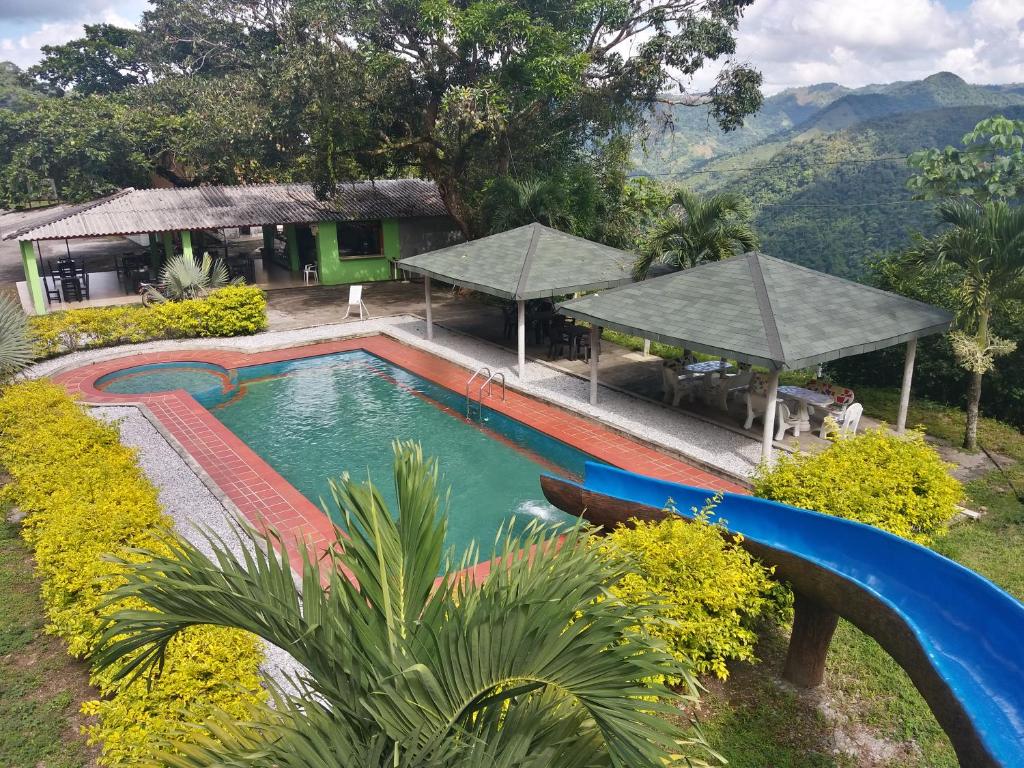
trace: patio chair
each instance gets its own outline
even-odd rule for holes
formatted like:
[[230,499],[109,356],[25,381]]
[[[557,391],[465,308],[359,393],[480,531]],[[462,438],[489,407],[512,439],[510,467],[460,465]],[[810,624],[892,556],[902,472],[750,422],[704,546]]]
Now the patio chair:
[[716,405],[722,411],[728,411],[728,398],[748,387],[754,372],[748,368],[736,374],[726,374],[710,380],[706,384],[702,393],[703,398],[708,405]]
[[691,374],[683,372],[684,362],[677,360],[667,361],[663,363],[662,369],[663,383],[663,402],[670,402],[674,406],[678,406],[683,396],[686,395],[689,401],[694,402],[697,390],[703,383],[705,377],[701,374]]
[[304,285],[308,286],[311,282],[315,284],[319,283],[318,278],[317,265],[313,263],[304,265],[303,272]]
[[777,403],[777,408],[776,419],[778,426],[774,439],[779,442],[784,438],[786,431],[792,429],[794,437],[799,437],[801,432],[799,419],[790,409],[789,404],[780,398]]
[[370,319],[370,314],[368,309],[361,298],[363,286],[361,285],[351,285],[349,288],[349,297],[346,312],[342,319],[347,319],[354,307],[358,309],[360,319]]
[[[851,403],[844,411],[841,419],[838,419],[834,416],[832,417],[836,424],[840,435],[844,436],[856,434],[859,426],[859,422],[863,414],[863,406],[859,403]],[[823,421],[819,434],[822,439],[826,439],[828,435],[828,416]]]
[[747,413],[744,429],[750,430],[755,419],[764,417],[767,409],[768,378],[762,373],[753,373],[745,397]]
[[826,394],[833,398],[833,404],[826,406],[814,406],[814,412],[822,414],[822,425],[819,433],[822,438],[826,437],[825,421],[830,415],[839,425],[845,421],[847,411],[855,402],[855,394],[853,390],[846,387],[842,387],[822,380],[812,379],[806,383],[805,388]]

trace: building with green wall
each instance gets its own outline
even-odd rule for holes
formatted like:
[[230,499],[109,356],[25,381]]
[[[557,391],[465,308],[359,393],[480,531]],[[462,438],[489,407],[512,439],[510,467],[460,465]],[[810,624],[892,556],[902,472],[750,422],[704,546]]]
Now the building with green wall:
[[418,179],[393,179],[340,185],[328,199],[319,199],[310,184],[268,184],[147,189],[126,189],[106,197],[34,217],[27,225],[3,238],[19,240],[30,303],[36,313],[46,312],[44,273],[35,242],[100,238],[118,235],[148,238],[153,269],[175,253],[190,253],[197,258],[207,239],[202,234],[243,227],[262,229],[261,257],[265,268],[269,265],[331,285],[388,280],[395,276],[394,261],[455,242],[462,238],[433,183]]

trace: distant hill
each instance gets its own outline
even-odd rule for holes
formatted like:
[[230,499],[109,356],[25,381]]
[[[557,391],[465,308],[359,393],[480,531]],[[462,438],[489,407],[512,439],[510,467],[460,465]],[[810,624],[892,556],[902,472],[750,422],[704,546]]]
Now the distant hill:
[[[688,132],[676,126],[674,155],[663,138],[651,143],[654,150],[638,163],[639,170],[707,192],[728,189],[748,196],[758,208],[756,222],[766,253],[854,279],[863,274],[863,261],[872,253],[904,246],[913,232],[934,230],[933,205],[912,201],[904,186],[910,173],[902,157],[920,148],[954,144],[981,119],[999,113],[1024,120],[1024,85],[996,86],[971,85],[951,73],[940,73],[920,81],[895,83],[852,90],[831,83],[782,93],[767,99],[765,109],[745,127],[721,140],[721,131]],[[694,162],[693,151],[678,152],[679,141],[699,141],[709,158]],[[771,132],[770,125],[781,125],[788,119],[792,124]],[[802,108],[816,99],[817,107]]]

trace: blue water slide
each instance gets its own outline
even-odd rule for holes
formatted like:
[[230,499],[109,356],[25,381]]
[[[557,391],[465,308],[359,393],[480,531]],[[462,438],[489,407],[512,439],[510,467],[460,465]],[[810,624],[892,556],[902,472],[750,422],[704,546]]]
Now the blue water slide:
[[[876,528],[864,524],[745,495],[725,493],[711,518],[720,520],[727,529],[744,537],[746,547],[770,563],[791,583],[799,599],[801,594],[852,622],[871,635],[905,668],[951,739],[963,766],[1024,766],[1024,606],[987,579],[936,552]],[[654,517],[669,504],[684,517],[704,507],[712,492],[588,462],[584,482],[577,484],[554,478],[544,478],[545,491],[554,503],[603,525],[615,524],[646,509]],[[578,500],[567,504],[566,489],[578,495]],[[562,487],[561,493],[547,491],[556,484]]]

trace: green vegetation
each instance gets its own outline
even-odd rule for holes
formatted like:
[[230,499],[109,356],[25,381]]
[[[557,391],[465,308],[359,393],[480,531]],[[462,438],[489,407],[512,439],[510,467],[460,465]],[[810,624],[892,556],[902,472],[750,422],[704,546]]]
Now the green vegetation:
[[636,521],[635,526],[617,528],[602,542],[602,550],[615,554],[626,553],[635,565],[635,571],[625,576],[611,591],[627,604],[654,608],[641,623],[646,632],[665,641],[668,648],[680,661],[691,662],[697,671],[726,679],[729,673],[727,662],[739,660],[752,661],[757,640],[756,625],[760,618],[779,613],[779,600],[785,603],[788,596],[770,578],[772,571],[757,561],[740,546],[738,537],[730,536],[723,527],[708,522],[713,503],[690,522],[677,517],[657,522]]
[[[732,191],[750,200],[756,212],[754,221],[764,252],[840,276],[863,278],[866,260],[878,253],[905,247],[910,232],[934,233],[937,227],[929,202],[912,200],[905,186],[912,173],[903,158],[921,149],[955,144],[980,121],[997,113],[1024,119],[1024,88],[969,85],[955,75],[940,73],[922,81],[870,87],[849,91],[831,83],[770,97],[752,125],[727,136],[694,117],[676,116],[677,133],[654,137],[651,158],[639,161],[640,168],[655,174],[678,170],[677,179],[700,193]],[[696,165],[685,159],[687,148],[710,152]],[[759,125],[759,119],[771,122],[771,129]],[[672,165],[682,155],[680,168]]]
[[0,299],[0,385],[4,384],[16,373],[31,363],[33,359],[32,343],[29,337],[27,319],[19,302],[8,294],[1,294]]
[[678,188],[673,191],[665,209],[646,235],[643,249],[634,266],[634,277],[639,280],[645,279],[654,263],[660,262],[676,269],[685,269],[709,262],[719,261],[756,249],[759,242],[756,232],[751,228],[749,203],[741,197],[726,193],[702,196],[684,188]]
[[[61,639],[73,657],[87,657],[97,648],[98,631],[113,611],[107,600],[112,590],[123,583],[129,565],[108,559],[108,554],[138,562],[137,547],[164,552],[171,525],[159,507],[156,490],[140,472],[134,451],[121,445],[116,428],[91,419],[60,387],[43,380],[10,385],[0,396],[0,455],[11,480],[2,490],[0,500],[18,507],[26,516],[21,530],[33,553],[47,620],[47,631]],[[153,757],[156,741],[188,722],[200,722],[215,709],[240,717],[265,697],[259,684],[258,667],[262,656],[254,636],[221,627],[199,627],[176,637],[167,649],[167,667],[150,681],[117,682],[122,666],[94,667],[90,678],[101,698],[86,702],[81,710],[95,718],[88,726],[89,744],[101,745],[101,764],[114,768],[136,765]]]
[[[200,261],[188,254],[183,253],[174,256],[165,263],[160,272],[160,281],[163,288],[163,293],[152,286],[148,291],[146,296],[159,302],[166,301],[181,301],[207,298],[211,293],[232,284],[226,265],[221,259],[213,259],[209,253],[204,253]],[[241,284],[241,277],[234,282]]]
[[780,455],[772,466],[760,468],[754,478],[754,493],[761,497],[866,523],[922,544],[931,544],[954,516],[963,492],[961,484],[949,474],[949,467],[919,433],[911,432],[897,437],[881,426],[850,437],[838,439],[825,450],[815,454],[803,453]]
[[204,298],[161,303],[148,307],[129,305],[75,309],[29,318],[30,335],[38,358],[48,358],[82,349],[128,344],[169,338],[220,337],[250,335],[266,328],[266,298],[259,288],[251,286],[228,286],[215,291]]
[[[296,588],[288,558],[274,556],[275,535],[243,534],[251,546],[243,561],[212,540],[213,560],[185,541],[166,542],[166,551],[148,553],[144,563],[128,566],[126,583],[115,594],[131,603],[109,618],[97,657],[100,665],[117,668],[133,658],[136,673],[162,665],[167,675],[177,663],[164,654],[181,634],[212,623],[254,633],[291,652],[310,674],[295,681],[297,695],[271,688],[275,706],[253,705],[243,718],[232,712],[215,713],[193,749],[176,761],[181,768],[248,761],[246,756],[259,752],[265,764],[327,768],[345,765],[491,766],[495,765],[621,765],[658,767],[679,763],[678,753],[697,749],[679,742],[680,731],[662,715],[695,697],[673,692],[650,677],[681,677],[694,690],[689,671],[632,625],[644,619],[644,609],[625,605],[609,593],[629,572],[623,559],[599,555],[580,528],[564,531],[556,546],[552,530],[533,525],[521,536],[510,534],[495,545],[498,561],[482,579],[456,577],[443,547],[447,521],[439,492],[437,460],[424,459],[418,443],[395,443],[394,478],[398,509],[394,517],[374,485],[343,476],[331,491],[352,538],[340,534],[323,555],[300,544],[302,587]],[[139,599],[147,605],[145,611],[131,610]]]
[[43,611],[38,596],[38,584],[32,577],[31,553],[17,535],[17,528],[3,519],[8,511],[6,507],[0,507],[0,614],[0,764],[10,768],[88,768],[91,757],[83,739],[76,730],[82,721],[76,711],[81,697],[96,695],[86,687],[87,672],[67,656],[60,641],[44,633]]

